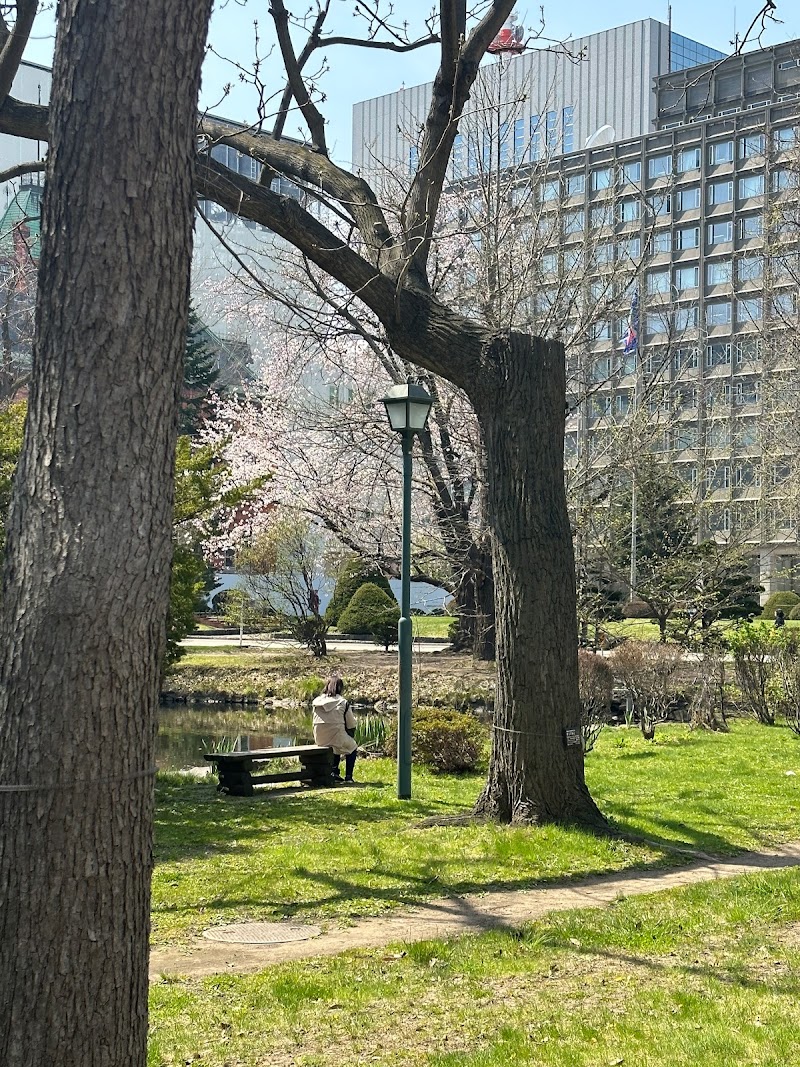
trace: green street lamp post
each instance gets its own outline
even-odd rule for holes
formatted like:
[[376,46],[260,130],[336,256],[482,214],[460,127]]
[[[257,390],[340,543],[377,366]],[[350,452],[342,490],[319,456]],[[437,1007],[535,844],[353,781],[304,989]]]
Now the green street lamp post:
[[409,799],[411,795],[412,740],[411,734],[412,680],[412,627],[410,613],[411,489],[413,435],[425,429],[432,401],[430,395],[420,386],[410,382],[392,387],[383,399],[390,425],[401,437],[403,468],[401,579],[401,614],[398,626],[399,677],[397,793],[399,799]]

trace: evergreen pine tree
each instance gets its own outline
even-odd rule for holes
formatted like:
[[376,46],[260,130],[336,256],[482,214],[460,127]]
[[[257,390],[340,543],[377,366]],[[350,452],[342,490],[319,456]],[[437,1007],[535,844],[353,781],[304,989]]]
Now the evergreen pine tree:
[[219,375],[215,354],[209,350],[204,334],[204,326],[193,306],[190,307],[184,363],[184,374],[180,408],[180,420],[179,431],[181,435],[196,436],[202,422],[209,395],[215,384]]

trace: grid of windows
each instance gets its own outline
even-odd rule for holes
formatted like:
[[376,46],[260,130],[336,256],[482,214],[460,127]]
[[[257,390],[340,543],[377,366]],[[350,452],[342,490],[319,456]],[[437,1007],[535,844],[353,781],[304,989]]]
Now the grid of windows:
[[670,32],[670,71],[674,72],[725,58],[725,54],[679,34]]

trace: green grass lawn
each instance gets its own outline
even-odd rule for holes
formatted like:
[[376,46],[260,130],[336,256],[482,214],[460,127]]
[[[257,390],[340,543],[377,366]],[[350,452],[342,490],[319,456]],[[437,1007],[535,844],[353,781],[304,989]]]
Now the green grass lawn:
[[456,619],[451,616],[443,616],[412,616],[412,629],[414,637],[422,637],[439,638],[447,641],[449,627]]
[[627,1064],[631,1067],[784,1067],[798,1062],[800,962],[800,875],[784,870],[624,900],[603,909],[563,912],[524,927],[446,941],[432,941],[275,967],[251,976],[228,974],[200,980],[167,978],[151,987],[150,1067],[170,1067],[195,1062],[206,1067],[289,1067],[326,1067],[334,1063],[369,1063],[384,1067],[584,1067]]
[[618,827],[652,838],[654,845],[635,845],[568,827],[512,828],[489,824],[419,829],[421,818],[467,811],[483,785],[483,776],[439,776],[415,768],[413,801],[395,799],[394,767],[386,760],[359,762],[356,777],[367,784],[364,788],[281,797],[228,798],[216,794],[213,781],[162,776],[157,784],[156,865],[153,886],[153,937],[157,943],[180,941],[214,923],[295,916],[307,919],[354,918],[441,895],[501,887],[519,888],[574,875],[679,862],[674,853],[660,848],[658,842],[726,854],[800,836],[800,741],[786,729],[737,721],[730,735],[690,732],[682,726],[660,727],[654,744],[644,742],[637,730],[606,729],[587,761],[587,782],[603,810]]

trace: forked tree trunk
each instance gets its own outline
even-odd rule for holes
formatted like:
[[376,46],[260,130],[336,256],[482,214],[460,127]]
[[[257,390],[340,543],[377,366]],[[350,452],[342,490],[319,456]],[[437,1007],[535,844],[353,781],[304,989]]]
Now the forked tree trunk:
[[[497,683],[492,752],[487,783],[476,805],[476,813],[511,822],[544,822],[569,819],[600,826],[605,822],[585,786],[578,685],[575,575],[563,477],[563,447],[565,396],[564,354],[562,345],[516,333],[495,339],[485,354],[487,371],[480,388],[471,393],[484,436],[490,478],[488,515],[492,532],[497,634]],[[567,745],[566,730],[575,731],[574,744]]]
[[9,522],[0,635],[0,1059],[4,1067],[143,1067],[146,1061],[149,916],[155,716],[167,610],[176,407],[188,309],[195,112],[209,0],[105,0],[103,6],[60,0],[29,417]]

